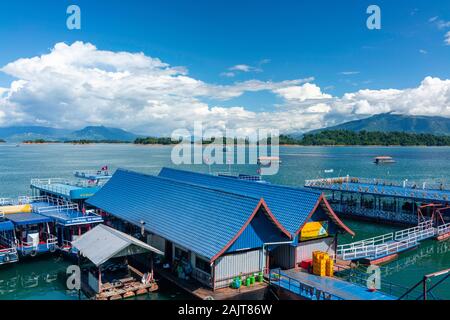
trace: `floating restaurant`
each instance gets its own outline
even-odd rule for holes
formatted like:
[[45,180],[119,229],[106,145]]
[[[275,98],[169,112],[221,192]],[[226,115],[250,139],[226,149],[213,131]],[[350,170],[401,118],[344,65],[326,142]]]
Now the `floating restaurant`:
[[87,203],[101,211],[110,225],[117,229],[141,236],[146,242],[164,253],[163,266],[173,271],[181,279],[193,279],[213,290],[229,287],[237,277],[245,277],[257,274],[267,274],[269,269],[274,267],[293,268],[298,267],[303,260],[311,259],[313,251],[321,250],[333,255],[337,245],[337,234],[344,232],[353,234],[334,213],[327,201],[320,192],[298,188],[287,187],[164,168],[157,177],[120,169],[113,176]]
[[[347,177],[334,178],[310,180],[306,181],[305,187],[325,192],[328,196],[329,202],[335,211],[345,216],[368,219],[370,220],[396,223],[406,225],[418,225],[418,212],[421,207],[428,204],[438,204],[445,208],[450,204],[450,190],[446,189],[443,184],[434,185],[424,183],[420,185],[406,180],[402,182],[390,181],[379,179],[366,179],[347,176]],[[443,215],[444,223],[450,222],[450,216]]]
[[[103,170],[91,174],[86,171],[75,173],[76,178],[95,182],[88,190],[75,183],[59,185],[32,182],[33,197],[20,197],[16,200],[0,199],[0,264],[16,262],[23,257],[49,252],[62,252],[90,260],[90,268],[83,268],[86,292],[96,299],[121,299],[157,290],[152,270],[199,298],[228,299],[261,299],[267,292],[270,285],[280,297],[320,300],[347,299],[396,299],[390,294],[368,292],[367,288],[333,277],[333,271],[348,268],[347,262],[380,263],[394,259],[397,254],[417,247],[420,241],[432,238],[445,239],[450,235],[450,223],[446,223],[446,191],[443,187],[427,189],[432,198],[443,201],[428,203],[423,190],[413,186],[400,186],[379,181],[368,183],[356,178],[338,178],[327,181],[307,181],[307,189],[270,184],[250,176],[223,174],[213,175],[167,168],[163,168],[157,176],[120,169],[111,175]],[[357,197],[358,192],[361,204],[367,205],[371,196],[378,207],[364,209],[385,209],[387,199],[394,198],[394,208],[408,208],[403,214],[414,217],[399,222],[415,224],[413,228],[349,244],[338,244],[339,234],[354,234],[333,211],[336,205]],[[318,252],[327,257],[326,265],[313,261]],[[91,196],[83,198],[80,193],[95,190]],[[331,192],[330,203],[322,191]],[[436,228],[434,221],[442,220],[442,225]],[[410,195],[415,200],[409,208]],[[129,261],[140,267],[130,266]],[[146,274],[138,270],[150,270]],[[140,256],[145,252],[146,258]]]

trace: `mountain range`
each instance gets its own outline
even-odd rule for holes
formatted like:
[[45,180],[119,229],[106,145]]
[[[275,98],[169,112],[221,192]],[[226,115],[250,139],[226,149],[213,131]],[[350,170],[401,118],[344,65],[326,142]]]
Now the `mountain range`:
[[364,119],[347,122],[334,126],[312,131],[307,133],[315,133],[327,130],[344,130],[357,132],[362,131],[400,132],[414,133],[419,134],[421,133],[437,135],[450,135],[450,118],[434,116],[418,116],[400,115],[389,113],[385,113],[372,116]]
[[[390,113],[385,113],[372,116],[364,119],[347,122],[334,126],[308,132],[309,133],[315,133],[326,130],[369,131],[394,132],[423,133],[438,135],[450,135],[450,118],[432,116],[418,116],[398,115]],[[76,131],[40,126],[15,126],[11,127],[0,127],[0,138],[9,142],[18,142],[41,139],[49,141],[93,140],[109,140],[131,142],[140,136],[122,129],[102,126],[89,126]],[[300,136],[303,134],[297,133],[290,136]]]
[[0,139],[6,140],[8,142],[20,142],[28,140],[34,140],[41,139],[49,141],[59,141],[82,140],[111,140],[129,142],[133,141],[139,136],[121,129],[101,126],[89,126],[79,130],[73,131],[65,129],[61,129],[39,126],[15,126],[11,127],[0,127]]

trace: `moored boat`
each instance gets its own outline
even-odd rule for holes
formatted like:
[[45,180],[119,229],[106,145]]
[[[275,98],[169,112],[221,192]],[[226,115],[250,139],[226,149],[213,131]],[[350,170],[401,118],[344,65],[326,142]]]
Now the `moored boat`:
[[378,156],[374,158],[374,163],[377,164],[392,164],[397,162],[390,156]]

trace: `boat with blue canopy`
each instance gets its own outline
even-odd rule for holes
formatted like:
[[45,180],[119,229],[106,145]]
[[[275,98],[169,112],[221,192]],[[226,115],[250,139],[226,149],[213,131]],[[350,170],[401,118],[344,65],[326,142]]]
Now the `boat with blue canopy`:
[[39,254],[49,252],[55,252],[57,248],[57,239],[55,235],[51,233],[52,223],[52,219],[50,218],[28,210],[28,207],[17,205],[19,206],[13,206],[18,208],[17,212],[13,212],[9,211],[5,218],[14,225],[16,241],[16,249],[20,256],[31,256],[33,257]]
[[91,211],[80,210],[77,204],[58,198],[45,196],[39,197],[35,197],[23,196],[12,202],[12,205],[0,206],[0,211],[5,221],[12,225],[13,240],[14,246],[20,256],[35,256],[38,254],[49,252],[54,252],[58,250],[69,253],[74,253],[72,247],[71,242],[81,235],[88,231],[95,225],[103,222],[103,218]]
[[19,197],[19,202],[31,205],[33,211],[40,215],[44,216],[52,220],[54,234],[57,235],[57,246],[59,250],[69,253],[74,253],[74,250],[71,244],[71,242],[94,227],[94,226],[103,222],[103,218],[91,210],[80,210],[78,204],[51,197]]
[[16,240],[14,230],[14,226],[12,222],[6,220],[2,217],[0,217],[0,265],[2,265],[17,262],[19,258],[18,253],[16,247]]

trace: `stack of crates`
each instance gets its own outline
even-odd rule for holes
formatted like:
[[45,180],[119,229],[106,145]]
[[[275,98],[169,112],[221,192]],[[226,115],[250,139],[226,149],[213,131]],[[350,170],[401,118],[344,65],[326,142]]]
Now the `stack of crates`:
[[326,276],[331,277],[335,276],[334,275],[334,262],[331,258],[328,258],[327,262],[326,260]]
[[324,276],[328,276],[332,277],[334,273],[333,271],[334,265],[333,261],[329,256],[327,253],[322,252],[318,251],[314,251],[313,254],[313,274],[323,277]]

